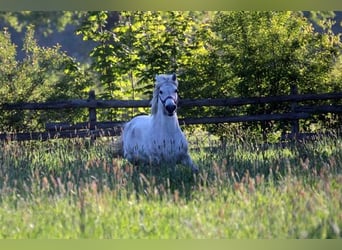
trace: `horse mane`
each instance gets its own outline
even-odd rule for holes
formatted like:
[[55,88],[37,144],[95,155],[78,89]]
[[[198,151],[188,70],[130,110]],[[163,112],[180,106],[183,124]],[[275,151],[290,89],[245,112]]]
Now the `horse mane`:
[[164,74],[156,75],[155,80],[156,80],[155,87],[153,93],[153,97],[150,104],[151,104],[151,114],[153,115],[157,113],[158,107],[158,98],[160,87],[164,84],[169,83],[173,84],[177,87],[178,87],[178,83],[177,78],[175,73],[171,74]]

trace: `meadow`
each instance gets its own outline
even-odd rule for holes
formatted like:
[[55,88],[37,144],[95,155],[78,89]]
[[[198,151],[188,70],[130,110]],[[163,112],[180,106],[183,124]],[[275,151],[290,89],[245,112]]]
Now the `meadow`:
[[200,168],[199,174],[194,174],[187,168],[180,166],[174,171],[165,168],[153,169],[146,166],[134,166],[123,159],[114,155],[113,145],[110,139],[99,138],[94,142],[84,139],[53,140],[42,142],[36,141],[18,142],[0,142],[0,238],[23,239],[78,239],[82,238],[101,239],[209,239],[292,238],[342,238],[342,140],[340,136],[322,137],[316,140],[301,142],[289,142],[285,144],[262,144],[258,140],[237,134],[223,146],[214,138],[206,134],[191,137],[191,155]]

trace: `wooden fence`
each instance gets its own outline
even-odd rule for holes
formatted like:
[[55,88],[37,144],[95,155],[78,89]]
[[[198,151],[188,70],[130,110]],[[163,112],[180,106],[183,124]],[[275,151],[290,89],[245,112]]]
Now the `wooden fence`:
[[[96,113],[97,109],[120,108],[126,108],[149,107],[149,100],[100,100],[96,99],[95,92],[90,90],[88,99],[84,100],[75,100],[59,101],[40,103],[5,103],[0,106],[0,110],[51,110],[72,109],[87,108],[89,112],[89,116],[88,121],[76,124],[62,123],[47,123],[45,132],[12,133],[0,133],[0,140],[46,140],[50,138],[65,138],[84,137],[111,136],[120,135],[124,121],[120,122],[98,122]],[[217,99],[202,99],[198,100],[182,99],[179,103],[179,107],[204,107],[202,106],[230,107],[248,105],[258,105],[276,103],[283,103],[290,107],[290,112],[284,113],[247,115],[216,117],[183,118],[178,120],[181,125],[202,124],[211,124],[241,122],[254,122],[277,121],[285,120],[291,121],[292,129],[290,137],[295,137],[299,132],[299,120],[311,118],[313,114],[335,113],[342,114],[342,105],[300,105],[300,103],[307,101],[342,100],[342,92],[335,93],[315,94],[297,94],[296,88],[293,88],[290,95],[263,97],[237,98]]]

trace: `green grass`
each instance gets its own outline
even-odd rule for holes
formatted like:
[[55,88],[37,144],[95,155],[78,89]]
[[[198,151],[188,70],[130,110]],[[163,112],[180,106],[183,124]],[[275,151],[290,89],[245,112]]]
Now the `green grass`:
[[290,143],[284,147],[280,145],[262,146],[254,140],[231,140],[223,147],[212,138],[201,135],[190,139],[192,147],[191,154],[200,168],[200,174],[194,175],[183,166],[178,166],[175,172],[164,169],[152,170],[148,167],[134,166],[122,159],[113,156],[113,148],[108,140],[100,139],[93,143],[82,139],[64,140],[55,140],[44,142],[3,142],[0,146],[0,238],[94,238],[98,239],[109,238],[161,238],[165,239],[188,238],[342,238],[342,138],[322,138],[316,141],[301,143]]

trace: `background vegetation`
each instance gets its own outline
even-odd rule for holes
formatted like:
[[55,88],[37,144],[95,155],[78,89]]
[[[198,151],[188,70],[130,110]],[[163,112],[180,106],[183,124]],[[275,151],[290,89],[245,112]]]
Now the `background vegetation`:
[[[0,81],[1,102],[40,101],[73,98],[86,98],[86,94],[89,89],[95,89],[101,99],[148,99],[151,95],[154,76],[158,74],[176,72],[181,83],[180,92],[184,98],[204,98],[258,96],[289,94],[292,85],[297,86],[299,93],[318,93],[338,91],[342,88],[341,59],[341,40],[338,26],[333,22],[336,12],[310,12],[312,13],[276,11],[260,12],[176,12],[157,12],[153,11],[141,12],[104,12],[4,12],[0,16],[4,28],[1,34],[1,63],[6,66],[1,68]],[[76,122],[83,119],[81,111],[71,115],[41,112],[32,112],[6,113],[0,120],[3,130],[21,131],[42,129],[46,120]],[[70,28],[73,27],[78,39],[83,38],[79,47],[89,48],[90,53],[85,57],[71,57],[56,44],[49,47],[40,46],[35,37],[43,38]],[[180,116],[231,115],[282,112],[289,108],[275,104],[235,109],[179,109]],[[149,111],[143,109],[132,112],[125,110],[105,110],[99,114],[98,120],[126,120],[138,113]],[[315,123],[317,128],[323,128],[328,123],[338,127],[339,116],[321,116],[305,125],[307,129],[312,129],[311,123]],[[287,129],[288,124],[265,124],[261,127],[257,124],[244,125],[257,131],[261,129],[271,132]],[[9,32],[23,31],[26,33],[20,53]],[[228,126],[207,126],[210,132],[224,134]]]

